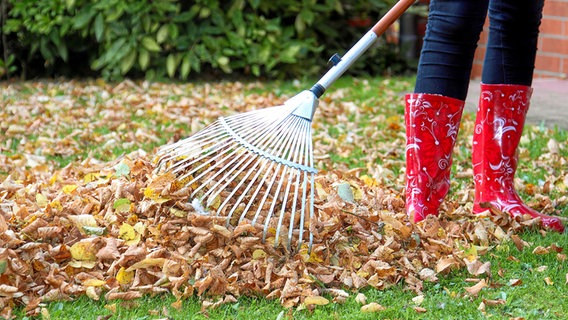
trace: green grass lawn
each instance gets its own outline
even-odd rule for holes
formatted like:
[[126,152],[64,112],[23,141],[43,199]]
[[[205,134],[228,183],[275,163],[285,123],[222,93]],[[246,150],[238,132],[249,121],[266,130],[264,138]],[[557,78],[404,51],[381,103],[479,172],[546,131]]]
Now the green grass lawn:
[[[528,231],[518,235],[530,245],[520,251],[512,241],[490,246],[482,259],[491,263],[491,276],[486,278],[490,285],[480,291],[478,296],[469,295],[464,288],[475,285],[465,269],[438,275],[439,282],[425,282],[422,301],[400,283],[384,290],[366,288],[358,292],[351,292],[345,303],[331,303],[311,309],[299,308],[286,309],[276,300],[268,300],[262,297],[240,297],[237,302],[203,310],[201,298],[195,297],[183,301],[180,306],[172,295],[166,294],[129,301],[94,301],[84,296],[72,301],[51,302],[45,305],[45,314],[52,319],[228,319],[481,319],[564,319],[568,318],[568,262],[565,255],[568,244],[566,234],[549,233],[545,236],[536,231]],[[251,83],[225,93],[221,83],[217,89],[205,89],[209,84],[180,85],[179,89],[168,93],[162,89],[141,89],[141,85],[115,92],[116,85],[100,83],[87,94],[84,89],[73,103],[85,107],[68,109],[82,114],[83,122],[68,122],[65,117],[65,98],[61,102],[61,109],[42,109],[36,114],[23,115],[20,124],[1,122],[1,128],[7,132],[1,146],[1,155],[15,159],[26,153],[44,157],[51,168],[59,168],[91,157],[105,162],[140,149],[149,154],[166,142],[186,136],[194,129],[203,126],[207,120],[199,120],[199,112],[192,121],[151,117],[161,111],[160,105],[173,104],[198,108],[213,104],[230,113],[233,106],[230,101],[246,95],[258,95],[260,107],[266,107],[263,97],[270,97],[269,101],[281,101],[301,90],[311,87],[311,79],[297,82]],[[314,124],[314,139],[328,150],[328,158],[317,164],[320,170],[343,170],[358,168],[372,175],[380,167],[383,185],[399,189],[403,187],[404,145],[404,110],[401,96],[412,89],[412,78],[391,78],[355,79],[346,77],[339,80],[321,100],[330,108],[341,112],[326,116],[316,113]],[[530,202],[549,184],[546,195],[563,203],[557,206],[558,214],[568,218],[566,175],[568,131],[540,126],[527,126],[521,144],[520,162],[517,176],[528,187],[520,191],[521,196]],[[5,108],[40,96],[59,97],[72,95],[74,90],[41,83],[15,84],[16,90],[4,90],[8,84],[2,83],[2,106],[5,113],[18,111]],[[465,114],[455,151],[453,173],[470,169],[471,132],[474,116]],[[470,177],[454,178],[448,199],[457,200],[464,190],[474,188]],[[367,302],[376,302],[385,309],[376,313],[363,313],[356,297],[358,293],[365,294]],[[21,131],[18,126],[39,117],[48,118],[58,113],[55,123],[38,123],[35,132]],[[112,100],[129,101],[127,119],[117,117]],[[547,247],[554,245],[565,250],[539,254],[533,252],[536,247]],[[551,155],[547,147],[551,140],[560,143],[559,155]],[[15,311],[18,318],[26,319],[22,306],[18,306]],[[9,167],[3,171],[0,166],[0,182],[10,174]],[[193,95],[205,96],[199,99],[184,101]],[[155,129],[162,134],[155,137],[148,137]],[[353,134],[357,143],[350,143]],[[130,89],[134,96],[126,97]]]

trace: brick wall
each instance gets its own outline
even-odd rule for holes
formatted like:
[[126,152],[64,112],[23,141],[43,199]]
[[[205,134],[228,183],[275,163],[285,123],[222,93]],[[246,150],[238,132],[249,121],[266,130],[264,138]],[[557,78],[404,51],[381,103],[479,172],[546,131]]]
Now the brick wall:
[[[540,28],[537,56],[535,64],[535,77],[542,78],[559,78],[564,79],[568,78],[568,0],[545,0],[543,12],[543,19]],[[487,22],[482,33],[476,54],[472,71],[472,78],[480,78],[484,54],[486,47],[485,45],[487,38],[488,25]]]

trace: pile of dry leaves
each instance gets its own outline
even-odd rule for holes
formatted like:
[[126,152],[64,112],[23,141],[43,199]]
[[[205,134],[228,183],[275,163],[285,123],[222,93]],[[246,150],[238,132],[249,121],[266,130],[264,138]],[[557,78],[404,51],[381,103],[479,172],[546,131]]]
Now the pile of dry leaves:
[[[230,108],[237,111],[281,103],[275,96],[242,95],[242,84],[196,87],[162,86],[124,82],[115,87],[105,84],[64,82],[41,84],[44,94],[34,94],[25,99],[10,101],[2,108],[2,128],[6,128],[6,139],[0,147],[7,150],[14,146],[14,156],[0,155],[0,207],[0,317],[11,318],[15,307],[24,306],[28,315],[39,314],[43,302],[87,296],[94,300],[136,299],[146,294],[173,294],[179,302],[193,295],[201,296],[204,310],[234,301],[241,295],[261,295],[278,300],[286,307],[310,308],[333,301],[339,303],[364,286],[383,289],[400,283],[420,296],[424,281],[437,281],[438,276],[458,268],[465,268],[477,282],[466,291],[474,295],[486,285],[491,276],[489,263],[483,261],[482,256],[491,246],[512,239],[519,248],[527,244],[514,234],[521,228],[539,225],[536,220],[514,221],[499,212],[477,216],[470,216],[471,192],[466,190],[459,197],[459,202],[448,199],[442,206],[442,219],[432,217],[417,225],[411,224],[404,212],[403,192],[387,161],[367,169],[368,175],[338,165],[317,175],[315,204],[318,221],[313,227],[314,243],[311,253],[304,244],[299,250],[289,251],[281,245],[274,249],[274,230],[270,228],[267,243],[262,243],[262,226],[244,223],[227,228],[223,219],[200,214],[187,201],[187,194],[171,174],[155,174],[152,156],[138,150],[109,163],[90,157],[60,169],[45,160],[47,156],[75,154],[87,146],[97,146],[102,154],[122,143],[122,148],[154,140],[170,128],[166,124],[173,119],[188,123],[190,131],[195,132],[207,120],[222,114],[219,108],[212,111],[203,106],[225,104],[217,97],[226,96]],[[377,163],[376,158],[388,159],[401,150],[399,118],[388,120],[376,114],[368,128],[351,128],[345,114],[358,114],[370,108],[365,102],[355,108],[352,102],[337,102],[343,93],[339,89],[335,95],[323,100],[320,111],[324,117],[338,121],[334,129],[344,133],[336,139],[326,134],[319,122],[313,124],[319,135],[315,139],[319,168],[326,167],[326,154],[332,151],[348,157],[356,145],[369,147],[364,162]],[[27,88],[17,85],[4,88],[7,98]],[[376,122],[387,122],[392,131],[378,131],[371,127]],[[190,92],[191,98],[168,100],[168,96]],[[175,140],[188,133],[179,129],[169,132]],[[27,139],[27,132],[40,132],[36,140]],[[365,306],[369,311],[381,307],[372,303]],[[369,142],[379,140],[386,143],[366,146]],[[385,101],[394,101],[398,97],[392,93]],[[541,249],[561,251],[560,247]]]
[[[382,187],[371,178],[336,172],[319,176],[316,203],[320,221],[315,227],[316,234],[312,253],[305,246],[297,252],[289,252],[283,247],[274,248],[269,242],[261,243],[261,227],[245,223],[227,229],[221,219],[197,214],[187,202],[187,195],[176,193],[178,182],[169,174],[155,175],[150,161],[143,156],[132,155],[110,163],[95,163],[90,160],[69,166],[55,173],[38,170],[20,169],[0,184],[3,201],[0,211],[0,300],[3,316],[9,317],[13,307],[23,303],[30,314],[37,314],[40,303],[86,295],[94,300],[135,299],[145,294],[170,293],[180,299],[195,295],[203,297],[204,308],[232,301],[242,295],[252,294],[280,300],[287,307],[327,303],[322,294],[329,293],[337,303],[346,300],[351,290],[371,286],[381,290],[403,281],[405,286],[419,294],[425,281],[437,281],[437,275],[455,268],[466,268],[473,276],[490,277],[489,265],[479,259],[479,254],[489,246],[509,238],[513,230],[525,225],[534,225],[535,221],[515,222],[503,215],[472,217],[448,204],[446,219],[431,218],[419,225],[411,225],[405,214],[401,194]],[[348,183],[354,195],[355,203],[345,202],[337,193],[337,183]]]

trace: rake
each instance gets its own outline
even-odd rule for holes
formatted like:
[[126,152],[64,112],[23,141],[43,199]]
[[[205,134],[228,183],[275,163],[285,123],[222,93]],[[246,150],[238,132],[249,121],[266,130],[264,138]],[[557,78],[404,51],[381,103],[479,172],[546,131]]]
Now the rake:
[[282,236],[289,250],[294,236],[298,237],[298,249],[300,249],[307,229],[310,252],[313,244],[314,206],[314,178],[317,172],[314,166],[311,123],[320,97],[360,56],[376,42],[377,38],[413,4],[415,0],[400,0],[342,57],[334,53],[330,60],[333,65],[311,89],[302,91],[279,106],[275,106],[221,118],[190,137],[160,148],[156,158],[158,171],[171,172],[190,189],[192,205],[200,213],[226,217],[226,226],[240,224],[244,219],[252,225],[259,224],[263,225],[262,242],[273,237],[274,247],[278,246]]

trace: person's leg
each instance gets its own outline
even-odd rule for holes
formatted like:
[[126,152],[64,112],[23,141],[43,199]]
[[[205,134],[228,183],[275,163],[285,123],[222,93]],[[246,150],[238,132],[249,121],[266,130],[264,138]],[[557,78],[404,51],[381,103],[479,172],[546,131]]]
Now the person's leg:
[[486,17],[489,0],[432,0],[430,4],[427,27],[419,62],[416,80],[415,93],[422,93],[437,94],[461,100],[465,100],[469,83],[473,59],[479,37]]
[[510,84],[531,86],[533,77],[538,38],[544,0],[491,0],[489,7],[489,18],[490,24],[487,45],[482,74],[482,83],[489,84]]
[[409,94],[405,96],[406,148],[406,210],[414,222],[419,222],[429,214],[437,215],[439,207],[449,190],[453,148],[455,144],[468,87],[473,56],[486,13],[488,0],[431,0],[427,28],[419,64],[414,94]]
[[564,226],[560,219],[542,214],[526,206],[518,195],[514,187],[514,178],[518,162],[517,148],[520,141],[532,92],[531,87],[540,19],[542,15],[543,0],[492,0],[489,8],[490,24],[490,31],[481,87],[481,92],[474,133],[472,159],[474,172],[475,192],[473,212],[480,213],[491,207],[507,213],[514,217],[526,215],[540,218],[544,226],[560,232],[564,231]]

